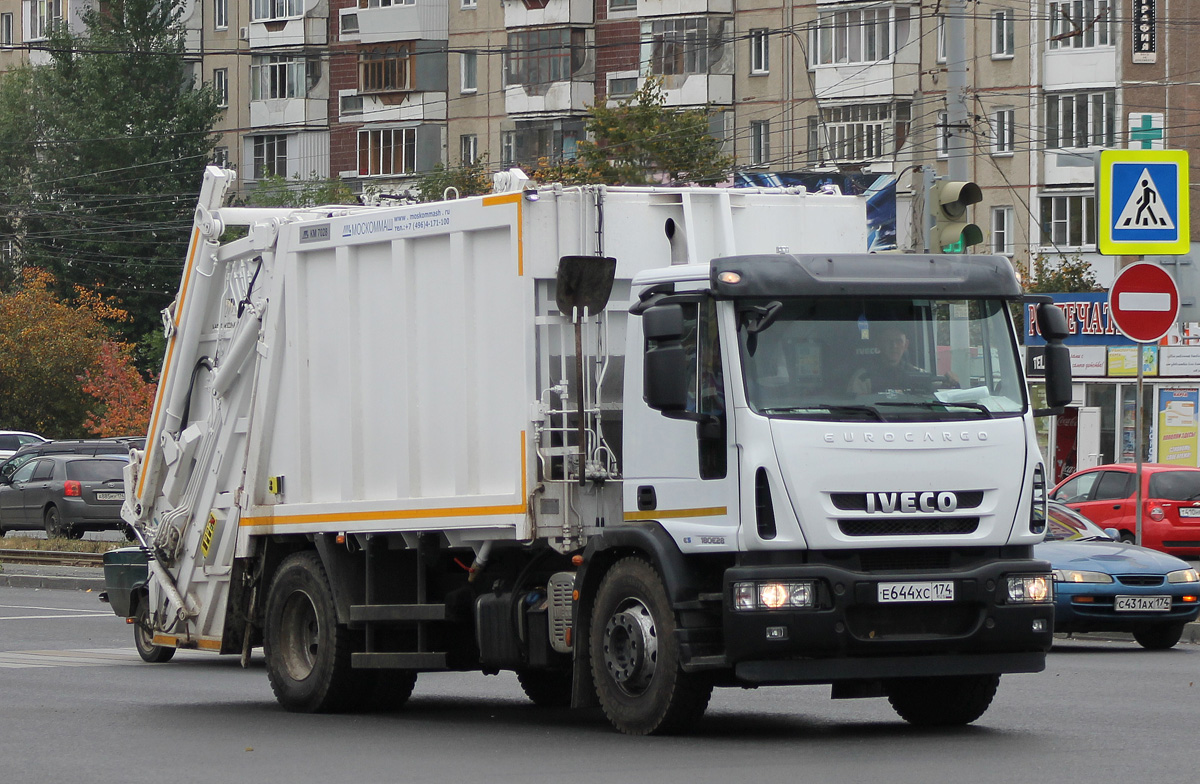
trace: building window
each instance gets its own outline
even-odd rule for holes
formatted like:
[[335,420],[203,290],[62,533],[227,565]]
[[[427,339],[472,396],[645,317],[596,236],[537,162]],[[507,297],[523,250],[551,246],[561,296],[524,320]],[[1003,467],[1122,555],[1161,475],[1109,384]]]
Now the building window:
[[226,146],[219,146],[214,148],[212,161],[214,165],[224,168],[229,168],[229,148]]
[[1011,206],[1000,206],[991,208],[991,239],[990,248],[992,253],[1004,255],[1012,255],[1014,251],[1013,244],[1013,210]]
[[33,12],[31,35],[32,39],[42,39],[46,37],[54,26],[62,21],[62,0],[33,0]]
[[348,13],[340,15],[340,35],[344,36],[349,35],[353,36],[360,32],[359,20],[357,13]]
[[1065,49],[1090,48],[1113,45],[1112,24],[1112,8],[1109,0],[1063,0],[1063,2],[1049,2],[1049,46],[1050,50]]
[[1012,57],[1014,53],[1014,19],[1012,10],[1005,9],[994,12],[992,16],[992,57],[997,58]]
[[950,130],[947,112],[938,112],[936,126],[935,125],[938,135],[936,156],[940,158],[948,158],[950,149]]
[[362,130],[358,131],[358,146],[359,176],[394,175],[415,172],[416,128],[404,128],[402,129]]
[[643,37],[650,40],[649,63],[652,74],[659,75],[707,74],[713,49],[720,46],[720,23],[715,21],[711,26],[708,17],[670,18],[655,20],[643,26]]
[[459,155],[461,164],[465,165],[474,163],[478,157],[478,138],[476,134],[465,134],[460,136],[460,150]]
[[229,103],[228,86],[228,69],[223,68],[213,70],[213,86],[218,98],[218,106],[223,108],[228,107]]
[[751,121],[750,126],[750,165],[762,165],[767,163],[770,157],[769,148],[769,121]]
[[261,179],[268,176],[287,176],[287,135],[264,135],[253,137],[253,173],[255,179]]
[[615,77],[609,74],[607,94],[610,99],[619,99],[631,97],[636,93],[638,86],[638,77],[634,76],[622,77]]
[[1041,244],[1058,248],[1082,248],[1096,245],[1095,204],[1094,195],[1065,195],[1063,196],[1045,196],[1041,198]]
[[358,0],[358,8],[370,8],[400,6],[410,6],[415,5],[416,0]]
[[992,116],[992,155],[1012,155],[1015,150],[1015,128],[1014,124],[1015,110],[1010,108],[998,109]]
[[765,74],[769,72],[769,40],[768,31],[764,29],[750,30],[751,74]]
[[477,0],[461,0],[461,8],[465,10],[473,10],[477,8]]
[[358,89],[360,93],[378,93],[408,91],[412,89],[413,66],[409,44],[392,44],[388,46],[359,50],[359,80]]
[[2,13],[0,16],[0,46],[11,46],[15,43],[14,38],[14,13]]
[[878,62],[890,59],[892,50],[892,9],[883,7],[821,13],[812,29],[811,42],[816,64],[822,65]]
[[460,58],[461,83],[460,90],[463,93],[475,93],[477,90],[477,53],[473,51],[461,53]]
[[308,75],[309,63],[304,58],[278,55],[252,57],[250,66],[251,88],[251,100],[301,98],[306,96],[308,87]]
[[[819,118],[809,117],[809,146],[810,162],[824,162],[812,158],[813,151],[825,150],[825,161],[862,161],[881,158],[897,153],[907,140],[911,114],[911,104],[905,101],[894,104],[856,104],[823,108]],[[822,126],[826,137],[824,146],[820,142]]]
[[506,164],[510,164],[515,163],[516,143],[516,131],[503,131],[501,134],[501,163]]
[[624,11],[631,10],[635,11],[637,7],[637,0],[609,0],[608,7],[610,11]]
[[1047,149],[1066,148],[1110,147],[1115,145],[1115,92],[1105,91],[1072,94],[1052,93],[1046,95],[1046,125],[1045,129],[1046,145]]
[[253,21],[262,21],[302,16],[304,10],[304,0],[253,0]]
[[937,15],[937,37],[936,60],[940,63],[945,63],[947,60],[946,32],[945,15]]
[[228,29],[228,0],[213,0],[214,28],[220,30]]
[[340,97],[340,115],[360,115],[363,111],[363,101],[362,97],[356,94],[342,94]]
[[567,28],[545,28],[508,33],[506,56],[505,85],[537,85],[570,80],[572,72],[582,66],[582,48],[585,42],[583,30]]

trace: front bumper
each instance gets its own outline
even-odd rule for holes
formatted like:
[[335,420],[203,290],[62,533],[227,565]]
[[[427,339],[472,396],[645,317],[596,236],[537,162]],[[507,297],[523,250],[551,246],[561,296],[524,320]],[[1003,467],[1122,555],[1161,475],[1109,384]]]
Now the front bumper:
[[[1195,597],[1199,590],[1195,583],[1145,587],[1114,584],[1055,583],[1055,623],[1057,632],[1126,631],[1166,623],[1183,623],[1195,621],[1200,614],[1200,603],[1185,601],[1184,597]],[[1118,612],[1115,608],[1115,599],[1117,595],[1150,596],[1167,595],[1171,597],[1171,610],[1163,612]]]
[[[759,683],[817,683],[848,679],[922,675],[951,675],[1040,671],[1053,640],[1054,613],[1052,600],[1035,603],[1010,603],[1007,596],[1008,575],[1044,575],[1049,581],[1050,569],[1046,562],[1018,559],[989,562],[960,569],[915,572],[860,572],[828,565],[734,567],[725,572],[723,619],[726,663],[732,664],[739,679]],[[734,610],[734,584],[766,580],[814,582],[816,607],[773,610]],[[880,603],[877,586],[883,582],[953,581],[954,601]]]

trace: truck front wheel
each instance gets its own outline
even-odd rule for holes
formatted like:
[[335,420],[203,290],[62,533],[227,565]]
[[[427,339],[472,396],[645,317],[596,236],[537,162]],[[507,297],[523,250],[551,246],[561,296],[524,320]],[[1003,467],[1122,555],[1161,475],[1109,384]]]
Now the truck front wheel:
[[988,708],[997,690],[1000,676],[995,674],[981,675],[896,679],[887,683],[886,688],[889,700],[894,710],[907,722],[920,726],[958,726],[968,724],[979,718]]
[[311,551],[293,554],[284,560],[274,578],[268,596],[263,644],[268,676],[277,700],[288,710],[298,712],[330,712],[348,708],[354,697],[355,678],[351,666],[352,643],[350,630],[337,623],[334,601],[326,572],[317,554]]
[[599,702],[614,728],[631,735],[657,734],[683,730],[703,716],[711,695],[712,683],[702,675],[686,673],[680,668],[680,654],[675,635],[675,619],[663,583],[656,570],[643,559],[632,557],[618,561],[603,579],[597,593],[590,632],[590,649],[593,677]]

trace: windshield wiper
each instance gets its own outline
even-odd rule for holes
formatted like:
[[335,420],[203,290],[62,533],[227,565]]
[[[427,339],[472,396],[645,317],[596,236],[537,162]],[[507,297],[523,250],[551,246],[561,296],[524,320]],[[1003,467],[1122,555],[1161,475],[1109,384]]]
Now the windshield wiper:
[[874,406],[862,405],[847,405],[820,403],[807,405],[771,408],[763,409],[768,414],[783,415],[822,412],[841,415],[866,413],[870,415],[877,421],[887,421],[883,414]]
[[969,402],[923,401],[893,402],[885,402],[881,401],[875,405],[882,406],[905,407],[903,406],[929,409],[954,407],[965,408],[981,412],[988,418],[993,418],[993,414],[991,410],[981,404]]

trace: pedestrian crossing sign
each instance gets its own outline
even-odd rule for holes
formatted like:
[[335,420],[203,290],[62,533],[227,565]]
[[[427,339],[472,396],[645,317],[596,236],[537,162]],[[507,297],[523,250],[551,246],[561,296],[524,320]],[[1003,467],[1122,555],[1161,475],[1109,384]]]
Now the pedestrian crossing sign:
[[1101,150],[1097,158],[1098,243],[1100,252],[1107,255],[1185,254],[1190,251],[1188,172],[1188,153],[1184,150],[1113,150]]

